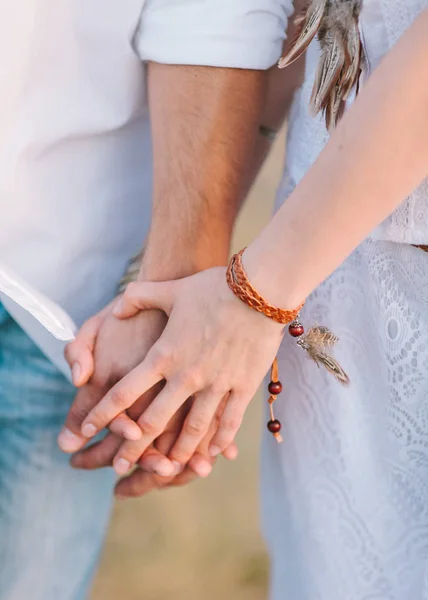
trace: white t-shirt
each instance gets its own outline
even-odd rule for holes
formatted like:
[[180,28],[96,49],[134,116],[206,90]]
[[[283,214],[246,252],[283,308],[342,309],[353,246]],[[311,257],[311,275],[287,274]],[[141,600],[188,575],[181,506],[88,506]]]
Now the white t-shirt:
[[[64,307],[79,324],[100,309],[112,298],[127,261],[144,240],[149,223],[151,206],[151,145],[148,115],[145,99],[145,76],[144,61],[264,69],[270,67],[279,57],[292,4],[289,0],[115,0],[3,0],[0,24],[0,221],[0,262]],[[53,361],[63,368],[62,346],[15,305],[5,300],[7,308]]]

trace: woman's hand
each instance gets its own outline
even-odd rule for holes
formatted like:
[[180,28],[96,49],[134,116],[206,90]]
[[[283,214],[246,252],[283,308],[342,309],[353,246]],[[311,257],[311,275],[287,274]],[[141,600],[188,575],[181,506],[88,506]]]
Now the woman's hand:
[[[60,440],[61,448],[67,452],[77,452],[70,461],[73,467],[91,470],[110,466],[123,441],[123,433],[130,439],[141,439],[142,431],[135,423],[162,387],[161,383],[139,398],[127,412],[122,412],[109,425],[110,432],[101,440],[89,447],[81,449],[88,440],[80,434],[83,419],[115,383],[119,381],[143,360],[164,329],[166,322],[165,314],[155,310],[141,312],[132,319],[120,321],[111,315],[113,302],[82,325],[75,340],[66,347],[66,356],[73,374],[73,384],[81,388],[69,412]],[[191,403],[189,400],[176,414],[163,433],[138,460],[139,471],[129,475],[129,481],[120,483],[119,490],[122,495],[141,495],[155,487],[170,485],[182,485],[196,476],[205,477],[210,473],[213,463],[208,452],[209,441],[216,431],[219,415],[214,418],[209,433],[193,457],[186,472],[177,474],[177,468],[165,457],[177,439]],[[234,461],[238,452],[236,446],[232,445],[223,452],[226,458]]]
[[169,458],[183,465],[187,463],[206,434],[223,398],[228,397],[216,434],[212,440],[210,449],[212,456],[218,455],[232,443],[239,428],[246,409],[275,357],[283,336],[284,327],[248,307],[235,297],[227,286],[224,268],[213,268],[184,279],[162,283],[134,283],[129,286],[113,313],[120,319],[132,317],[141,310],[160,308],[169,316],[166,328],[143,362],[114,386],[90,412],[82,424],[82,434],[88,438],[93,437],[119,414],[130,407],[144,393],[163,379],[167,384],[137,421],[143,433],[140,440],[124,442],[114,461],[119,471],[127,470],[162,432],[170,420],[190,396],[194,397],[192,406],[185,420],[181,434],[171,450]]

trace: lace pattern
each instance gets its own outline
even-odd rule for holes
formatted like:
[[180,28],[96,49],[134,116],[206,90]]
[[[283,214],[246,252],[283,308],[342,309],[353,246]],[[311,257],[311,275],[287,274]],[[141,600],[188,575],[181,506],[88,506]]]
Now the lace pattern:
[[[341,337],[336,356],[351,377],[351,386],[345,389],[311,363],[287,335],[279,353],[280,378],[285,389],[274,409],[282,423],[283,445],[276,444],[267,432],[264,439],[262,473],[264,530],[272,558],[272,600],[428,600],[428,254],[409,245],[428,243],[428,179],[378,228],[308,300],[302,312],[306,325],[324,323]],[[296,95],[289,126],[286,169],[278,192],[278,204],[284,201],[318,156],[329,137],[321,117],[313,119],[307,111],[319,50],[316,42],[308,50],[305,83]],[[424,7],[428,7],[428,0],[364,0],[362,26],[369,66],[373,68]]]
[[337,357],[350,374],[352,385],[344,389],[321,370],[317,370],[292,341],[286,337],[279,356],[280,377],[284,386],[283,396],[276,406],[276,412],[283,425],[284,444],[277,446],[268,435],[264,441],[264,510],[265,532],[274,559],[272,600],[428,600],[426,577],[428,556],[428,254],[406,245],[367,239],[354,253],[312,296],[303,310],[303,318],[308,325],[323,322],[341,337]]

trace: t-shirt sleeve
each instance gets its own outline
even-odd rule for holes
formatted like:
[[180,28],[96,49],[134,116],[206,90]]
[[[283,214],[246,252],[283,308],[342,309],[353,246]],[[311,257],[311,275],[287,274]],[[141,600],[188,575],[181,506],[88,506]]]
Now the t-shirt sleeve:
[[267,69],[275,63],[280,56],[290,14],[293,12],[293,0],[145,0],[134,39],[134,48],[142,60],[170,64],[182,64],[254,69]]

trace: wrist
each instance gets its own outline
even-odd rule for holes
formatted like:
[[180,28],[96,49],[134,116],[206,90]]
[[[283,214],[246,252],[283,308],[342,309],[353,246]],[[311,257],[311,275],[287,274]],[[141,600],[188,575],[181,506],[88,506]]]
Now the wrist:
[[202,233],[195,239],[180,240],[173,237],[169,239],[156,240],[154,236],[150,237],[144,254],[138,279],[148,281],[163,281],[183,278],[213,267],[227,265],[230,249],[231,233],[224,232],[214,236]]
[[306,296],[300,288],[299,283],[298,271],[293,262],[284,260],[280,253],[270,248],[266,248],[256,240],[245,251],[242,258],[242,263],[248,278],[251,283],[263,297],[267,299],[272,305],[291,310],[301,305]]

